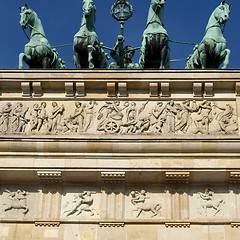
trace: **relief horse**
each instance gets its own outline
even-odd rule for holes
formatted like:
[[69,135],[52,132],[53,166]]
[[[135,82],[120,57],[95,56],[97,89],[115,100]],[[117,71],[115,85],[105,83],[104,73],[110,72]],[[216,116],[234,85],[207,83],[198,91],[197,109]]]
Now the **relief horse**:
[[38,17],[35,11],[33,11],[28,5],[24,5],[26,6],[21,7],[20,18],[20,24],[23,29],[30,28],[30,33],[29,42],[25,46],[24,53],[20,53],[19,58],[19,69],[23,69],[23,62],[29,65],[30,68],[64,68],[66,66],[61,66],[57,67],[56,61],[57,63],[58,59],[56,50],[52,49],[47,38],[46,37],[41,21]]
[[163,20],[163,13],[164,7],[166,0],[152,0],[149,10],[147,23],[145,31],[143,33],[143,37],[141,49],[141,54],[139,62],[141,68],[147,68],[161,68],[159,69],[169,68],[170,62],[170,52],[168,44],[169,42],[168,37],[168,33],[164,27]]
[[98,68],[107,68],[108,65],[106,56],[101,46],[101,44],[95,31],[96,9],[96,7],[93,0],[83,0],[83,15],[79,31],[75,34],[74,39],[73,45],[74,53],[74,63],[77,68],[91,68],[89,69]]
[[16,192],[11,192],[7,190],[5,191],[8,192],[9,196],[7,197],[10,201],[9,203],[5,204],[3,204],[4,208],[4,211],[7,212],[7,211],[15,209],[15,210],[19,210],[23,209],[23,213],[24,215],[28,213],[29,209],[27,205],[27,197],[28,193],[24,191],[19,190]]
[[227,47],[227,42],[223,35],[223,31],[221,27],[224,24],[228,21],[230,12],[231,5],[228,5],[224,0],[213,12],[210,17],[205,31],[205,35],[200,44],[195,46],[193,54],[189,56],[186,66],[187,69],[195,69],[218,68],[223,62],[223,69],[227,68],[229,63],[230,51]]
[[161,204],[149,203],[136,203],[135,207],[137,207],[131,212],[135,212],[136,210],[137,214],[136,217],[138,218],[141,214],[142,213],[147,212],[151,212],[152,214],[151,218],[152,217],[156,216],[158,215],[161,208],[162,208]]
[[220,199],[216,199],[216,200],[203,201],[201,204],[201,208],[204,210],[205,216],[209,215],[207,213],[207,209],[209,208],[214,210],[214,216],[219,212],[221,211],[221,205],[225,203],[224,200]]

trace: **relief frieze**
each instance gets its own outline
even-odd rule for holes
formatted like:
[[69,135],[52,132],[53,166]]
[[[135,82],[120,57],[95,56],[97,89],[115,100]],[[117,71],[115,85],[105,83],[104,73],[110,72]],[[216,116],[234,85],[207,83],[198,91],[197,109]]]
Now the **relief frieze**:
[[97,193],[96,192],[88,191],[84,191],[84,192],[77,194],[74,195],[72,200],[71,201],[67,201],[64,207],[63,215],[66,217],[74,215],[75,216],[77,216],[83,213],[84,212],[89,212],[89,214],[90,216],[99,215],[93,207],[93,206],[94,199],[92,195]]
[[219,213],[221,212],[222,208],[225,204],[225,201],[221,198],[216,198],[212,189],[208,188],[206,188],[205,191],[201,192],[198,192],[200,202],[199,203],[199,214],[207,217],[210,215],[215,216]]
[[227,135],[238,134],[238,128],[236,107],[234,102],[219,101],[217,102],[205,100],[201,101],[190,100],[180,101],[175,101],[172,100],[168,101],[90,101],[62,102],[2,102],[0,106],[0,134],[53,134],[73,135],[96,134],[143,135],[185,135],[194,134]]
[[131,202],[133,206],[134,204],[134,208],[132,211],[132,215],[135,215],[136,219],[137,218],[141,215],[145,215],[146,212],[150,212],[151,214],[151,218],[155,217],[156,216],[160,217],[160,211],[162,207],[162,204],[160,203],[155,203],[152,201],[151,201],[149,196],[147,196],[147,194],[145,190],[140,190],[142,191],[131,191],[130,195],[131,197]]
[[16,215],[20,214],[24,216],[29,212],[28,199],[28,197],[29,193],[23,190],[12,191],[12,192],[6,189],[5,192],[6,194],[7,192],[7,198],[5,202],[3,204],[3,213],[6,214],[9,212],[12,214],[16,214]]
[[[216,219],[225,219],[231,217],[239,218],[235,210],[238,203],[239,193],[235,194],[226,186],[218,186],[217,188],[207,187],[197,185],[191,188],[187,192],[179,191],[171,191],[165,190],[165,186],[161,185],[154,185],[140,190],[131,187],[123,190],[122,194],[113,193],[107,194],[95,187],[85,188],[85,189],[74,186],[67,186],[63,187],[63,191],[59,196],[54,193],[44,193],[33,188],[26,189],[2,186],[0,197],[0,217],[4,219],[7,218],[43,218],[49,215],[61,218],[68,220],[74,219],[85,220],[108,220],[114,217],[117,219],[140,220],[144,219],[153,221],[160,220],[168,220],[175,219],[177,215],[182,217],[182,219],[203,220],[207,218]],[[60,204],[61,208],[55,212],[55,208],[54,204]]]

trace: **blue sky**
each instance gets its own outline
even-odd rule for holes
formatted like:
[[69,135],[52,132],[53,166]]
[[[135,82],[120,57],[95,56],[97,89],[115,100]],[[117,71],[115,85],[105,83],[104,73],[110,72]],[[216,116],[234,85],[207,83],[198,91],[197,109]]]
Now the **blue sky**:
[[[0,44],[0,68],[5,69],[14,68],[18,67],[18,54],[23,51],[25,45],[28,41],[19,24],[19,8],[26,3],[36,11],[43,24],[49,42],[53,46],[72,43],[74,34],[79,30],[82,14],[82,0],[69,0],[65,1],[53,0],[4,0],[1,2],[0,15],[0,27],[1,31]],[[164,19],[165,26],[171,40],[198,43],[202,39],[208,19],[211,13],[221,1],[215,0],[203,0],[199,1],[195,0],[168,0],[165,6]],[[106,46],[111,47],[116,43],[117,36],[120,32],[120,27],[118,22],[111,17],[110,13],[110,9],[115,0],[95,0],[97,11],[96,31],[100,39]],[[138,48],[141,44],[142,36],[146,23],[150,0],[127,0],[134,6],[134,12],[132,17],[125,24],[125,45],[133,45]],[[231,51],[230,63],[229,68],[240,68],[240,0],[226,1],[232,4],[230,19],[225,26],[224,35],[228,42],[228,47]],[[171,53],[171,60],[182,59],[184,60],[171,63],[171,68],[176,69],[181,69],[185,67],[186,59],[189,54],[192,53],[193,46],[173,43],[170,43]],[[65,60],[67,68],[74,69],[72,46],[62,48],[58,48],[59,55]],[[139,55],[139,50],[135,55],[134,60],[138,63]]]

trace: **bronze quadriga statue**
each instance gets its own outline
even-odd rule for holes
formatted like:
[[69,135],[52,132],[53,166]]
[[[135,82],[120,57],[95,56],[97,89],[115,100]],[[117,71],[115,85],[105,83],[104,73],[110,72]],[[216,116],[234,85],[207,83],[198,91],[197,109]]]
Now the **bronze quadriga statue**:
[[[151,0],[146,27],[142,36],[142,47],[124,46],[125,37],[124,36],[124,23],[133,15],[133,8],[131,4],[125,0],[116,0],[116,3],[112,6],[111,13],[114,19],[120,22],[121,29],[121,33],[118,38],[116,45],[112,48],[106,47],[99,39],[95,30],[96,12],[96,7],[93,0],[82,0],[83,15],[79,31],[74,35],[73,44],[73,55],[75,67],[79,69],[82,68],[90,69],[99,68],[121,68],[130,69],[145,68],[166,69],[170,68],[170,58],[169,39],[167,31],[164,27],[163,18],[163,13],[166,0]],[[229,63],[230,51],[227,47],[227,42],[223,35],[223,25],[228,21],[230,12],[231,5],[222,0],[220,5],[214,10],[209,19],[202,41],[194,47],[194,52],[188,58],[186,69],[217,69],[222,64],[222,68],[227,68]],[[21,8],[21,17],[20,24],[23,29],[30,28],[29,42],[25,46],[24,53],[19,54],[19,69],[23,68],[23,63],[28,64],[30,68],[65,68],[65,64],[63,60],[59,58],[56,49],[51,47],[46,37],[41,21],[35,12],[26,5]],[[139,64],[134,63],[132,59],[135,51],[140,49],[140,55]],[[104,48],[110,50],[110,54],[115,61],[108,66],[108,57],[104,52]]]

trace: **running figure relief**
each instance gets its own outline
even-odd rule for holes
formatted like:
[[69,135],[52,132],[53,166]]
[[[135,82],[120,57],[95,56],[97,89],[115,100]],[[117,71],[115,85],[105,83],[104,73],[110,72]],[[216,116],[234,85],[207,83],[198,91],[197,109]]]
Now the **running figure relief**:
[[89,212],[91,216],[98,215],[98,214],[92,205],[94,200],[92,196],[92,194],[96,194],[96,192],[86,191],[82,192],[84,193],[80,193],[76,195],[74,195],[74,198],[71,203],[67,202],[66,206],[66,210],[64,211],[64,215],[67,217],[73,215],[77,216],[84,212]]
[[216,198],[212,189],[208,188],[206,188],[204,192],[198,192],[198,198],[200,198],[200,204],[199,213],[205,215],[206,217],[211,216],[215,216],[221,211],[223,206],[225,203],[225,201],[221,198]]
[[23,190],[19,190],[11,192],[12,191],[6,190],[4,191],[7,193],[8,193],[7,199],[9,200],[7,202],[3,204],[4,211],[5,213],[9,211],[16,211],[11,213],[13,213],[17,214],[21,212],[22,215],[23,213],[24,217],[29,211],[27,200],[29,193]]
[[151,213],[151,217],[159,216],[160,218],[160,211],[162,207],[163,206],[159,203],[154,203],[150,201],[149,202],[150,197],[148,197],[144,189],[139,192],[140,191],[131,191],[130,195],[131,197],[131,202],[134,206],[134,209],[132,210],[132,214],[134,214],[134,212],[137,212],[135,216],[137,218],[146,213],[144,212],[149,212]]

